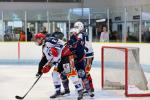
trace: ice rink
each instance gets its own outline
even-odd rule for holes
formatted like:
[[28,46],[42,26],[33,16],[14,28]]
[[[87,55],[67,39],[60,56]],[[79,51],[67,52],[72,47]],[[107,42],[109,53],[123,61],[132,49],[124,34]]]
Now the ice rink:
[[[28,90],[34,82],[36,79],[35,75],[37,71],[37,66],[35,65],[0,65],[0,100],[16,100],[15,97],[16,95],[23,96]],[[128,98],[124,96],[124,92],[122,91],[115,90],[111,91],[101,90],[101,83],[100,85],[101,77],[101,69],[98,67],[94,67],[91,72],[93,78],[95,90],[95,97],[93,98],[87,97],[89,96],[84,97],[84,99],[82,100],[150,100],[150,97],[132,97]],[[24,100],[50,100],[49,96],[53,94],[54,92],[54,88],[53,83],[51,77],[51,72],[50,72],[47,74],[42,76],[42,77],[39,81],[31,91],[26,97]],[[58,98],[53,100],[76,100],[77,96],[75,90],[75,89],[71,81],[70,82],[71,94],[68,96],[63,96]]]

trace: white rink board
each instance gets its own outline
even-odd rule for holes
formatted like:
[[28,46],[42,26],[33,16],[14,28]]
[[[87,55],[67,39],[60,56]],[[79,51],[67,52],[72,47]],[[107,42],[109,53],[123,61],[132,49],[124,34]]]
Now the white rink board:
[[[150,54],[149,52],[150,48],[150,44],[142,43],[144,44],[140,43],[92,43],[94,51],[94,58],[95,56],[94,60],[97,61],[101,61],[101,47],[104,46],[121,46],[125,47],[123,46],[130,47],[139,47],[140,49],[140,62],[141,64],[145,64],[150,65],[149,58],[150,60]],[[40,59],[42,54],[41,49],[42,47],[35,45],[35,43],[33,42],[24,42],[20,43],[20,59],[27,60],[31,60]],[[1,54],[0,59],[0,60],[9,59],[7,60],[11,59],[14,60],[18,60],[18,42],[1,42],[0,45],[0,51],[1,49],[0,56]]]
[[18,59],[18,43],[16,42],[11,42],[3,43],[5,42],[0,42],[0,60],[3,59],[9,59],[7,60],[12,59]]

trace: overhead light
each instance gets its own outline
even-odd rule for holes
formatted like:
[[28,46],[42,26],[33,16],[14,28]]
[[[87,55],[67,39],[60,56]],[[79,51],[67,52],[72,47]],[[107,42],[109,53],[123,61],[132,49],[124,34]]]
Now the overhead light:
[[100,20],[96,20],[96,22],[105,22],[107,20],[105,19],[98,19]]

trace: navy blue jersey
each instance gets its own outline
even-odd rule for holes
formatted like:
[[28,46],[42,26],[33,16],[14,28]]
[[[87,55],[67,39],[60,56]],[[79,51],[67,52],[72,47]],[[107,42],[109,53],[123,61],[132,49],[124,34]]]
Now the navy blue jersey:
[[75,52],[77,59],[76,57],[77,62],[81,62],[85,56],[84,47],[80,41],[78,42],[77,43],[77,47],[75,48]]
[[88,34],[86,33],[80,32],[78,35],[78,39],[82,41],[85,49],[86,57],[87,58],[93,57],[94,54],[91,42],[89,41]]
[[68,42],[69,46],[70,44],[70,49],[76,56],[75,60],[78,62],[80,62],[82,59],[83,61],[83,59],[85,55],[84,49],[85,49],[84,45],[83,45],[82,41],[78,40],[75,35],[72,35],[69,41]]
[[50,42],[52,44],[57,44],[58,40],[57,38],[50,36],[49,36],[45,38],[45,43],[48,42]]
[[78,38],[82,39],[84,42],[87,41],[89,41],[89,37],[87,33],[83,32],[81,32],[78,34]]
[[48,43],[52,45],[54,46],[52,47],[61,48],[64,46],[64,42],[62,40],[55,38],[57,37],[50,36],[46,36],[44,46],[47,42]]

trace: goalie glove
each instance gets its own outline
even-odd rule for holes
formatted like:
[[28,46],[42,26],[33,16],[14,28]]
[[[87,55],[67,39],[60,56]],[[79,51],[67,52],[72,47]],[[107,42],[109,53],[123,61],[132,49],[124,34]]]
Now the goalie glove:
[[51,67],[52,66],[46,65],[42,68],[42,73],[48,73],[50,71]]

